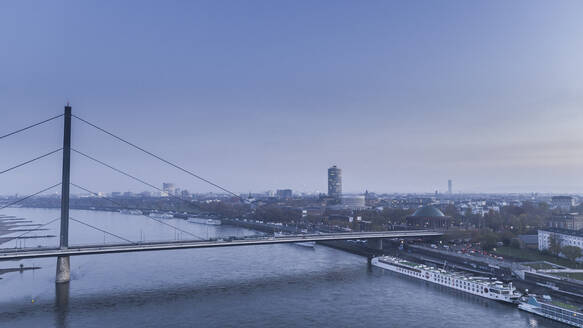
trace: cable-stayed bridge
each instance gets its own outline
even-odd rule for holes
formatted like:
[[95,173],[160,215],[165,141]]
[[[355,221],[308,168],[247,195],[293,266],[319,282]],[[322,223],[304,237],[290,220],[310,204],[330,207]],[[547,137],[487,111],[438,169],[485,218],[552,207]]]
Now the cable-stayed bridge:
[[[0,260],[13,260],[33,258],[83,255],[105,254],[150,251],[171,250],[201,248],[245,246],[263,245],[319,241],[360,240],[379,240],[385,238],[436,237],[442,234],[434,231],[416,230],[414,231],[395,231],[317,234],[288,235],[280,237],[268,237],[237,239],[203,241],[199,240],[187,240],[164,242],[144,242],[128,244],[86,245],[73,246],[65,249],[57,248],[39,248],[4,250],[0,249]],[[380,247],[383,244],[376,244]]]
[[[190,236],[188,240],[153,242],[133,241],[69,215],[70,186],[106,200],[123,208],[124,204],[114,199],[104,197],[87,187],[70,181],[71,153],[81,156],[128,178],[161,192],[164,192],[154,184],[118,168],[83,151],[71,147],[71,127],[73,119],[98,131],[171,167],[208,184],[244,202],[245,200],[232,191],[177,164],[158,155],[87,120],[72,114],[71,106],[66,105],[64,114],[58,115],[13,131],[0,136],[0,141],[60,118],[64,118],[63,146],[0,171],[0,175],[7,173],[60,152],[62,153],[62,176],[61,181],[38,191],[0,206],[0,210],[17,205],[31,198],[57,188],[61,187],[61,213],[60,217],[38,225],[36,230],[55,222],[60,221],[59,247],[2,248],[2,244],[22,238],[32,230],[23,233],[0,242],[0,260],[15,260],[48,257],[57,257],[57,283],[67,283],[70,279],[70,256],[170,250],[219,247],[248,246],[304,242],[356,240],[367,240],[372,247],[382,250],[382,239],[387,238],[419,238],[441,236],[441,232],[422,230],[367,232],[340,233],[297,234],[281,236],[208,240],[190,231],[173,225],[163,220],[143,214],[144,217],[169,227],[182,234]],[[69,245],[69,225],[71,221],[112,236],[124,242],[123,243],[94,245]],[[174,195],[167,196],[192,206],[190,201]]]

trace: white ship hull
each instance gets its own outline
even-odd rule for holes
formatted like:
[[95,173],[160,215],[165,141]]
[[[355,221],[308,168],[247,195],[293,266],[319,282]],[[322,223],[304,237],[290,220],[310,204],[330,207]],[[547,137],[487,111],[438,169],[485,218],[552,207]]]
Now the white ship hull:
[[159,219],[170,219],[174,217],[172,214],[162,213],[151,213],[148,215],[152,218]]
[[544,316],[544,315],[540,309],[540,308],[529,304],[523,303],[518,305],[518,308],[521,310],[535,314],[539,315]]
[[213,219],[195,218],[189,218],[188,221],[192,223],[204,224],[209,225],[220,225],[222,224],[221,220]]
[[451,288],[467,293],[493,300],[511,303],[516,303],[520,296],[511,285],[504,285],[500,282],[492,282],[486,278],[478,278],[470,277],[455,273],[405,261],[391,257],[377,257],[372,259],[371,264],[378,267],[391,271],[415,278]]
[[126,209],[118,211],[122,214],[139,215],[143,215],[143,212],[139,210],[125,210]]
[[519,309],[524,311],[544,317],[548,319],[564,323],[575,327],[579,327],[583,328],[583,314],[579,312],[572,310],[566,309],[550,304],[541,304],[535,301],[533,305],[529,302],[523,302],[518,305]]
[[308,242],[298,242],[293,244],[295,245],[303,247],[314,248],[316,243],[314,242],[316,241],[312,241]]

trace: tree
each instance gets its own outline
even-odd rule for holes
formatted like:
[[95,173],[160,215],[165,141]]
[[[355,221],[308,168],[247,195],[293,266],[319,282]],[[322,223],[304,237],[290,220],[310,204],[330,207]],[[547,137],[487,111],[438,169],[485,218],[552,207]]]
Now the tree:
[[484,221],[487,227],[493,230],[494,231],[499,231],[503,230],[504,225],[503,218],[497,213],[493,211],[489,211],[484,217]]
[[457,218],[459,216],[457,210],[453,204],[448,204],[443,213],[447,216],[449,216],[453,218]]
[[570,261],[575,262],[577,258],[581,257],[582,256],[582,252],[581,248],[574,246],[564,246],[561,250],[561,251]]
[[549,252],[554,255],[558,255],[559,254],[561,250],[561,246],[560,242],[555,234],[551,234],[549,240]]
[[503,231],[500,236],[502,243],[503,241],[504,246],[510,246],[513,239],[515,239],[515,235],[512,232],[508,231]]
[[497,236],[495,233],[489,232],[481,232],[479,237],[478,240],[480,241],[480,245],[484,250],[489,251],[496,247],[497,241]]

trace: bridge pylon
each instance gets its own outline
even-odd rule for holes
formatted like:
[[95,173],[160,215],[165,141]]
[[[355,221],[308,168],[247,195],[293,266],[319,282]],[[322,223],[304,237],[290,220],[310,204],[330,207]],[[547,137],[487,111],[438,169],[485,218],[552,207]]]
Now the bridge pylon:
[[[64,118],[63,152],[62,169],[61,213],[60,236],[60,249],[68,249],[69,221],[70,180],[70,163],[71,141],[71,124],[72,112],[71,107],[68,102],[65,107]],[[68,283],[70,280],[70,261],[69,256],[59,256],[57,260],[56,273],[56,283]]]

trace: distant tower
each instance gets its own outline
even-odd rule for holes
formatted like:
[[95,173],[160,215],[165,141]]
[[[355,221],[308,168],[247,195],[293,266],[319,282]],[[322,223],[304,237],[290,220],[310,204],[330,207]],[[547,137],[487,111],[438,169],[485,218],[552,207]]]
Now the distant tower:
[[174,196],[175,194],[176,188],[174,184],[166,182],[167,183],[163,183],[163,188],[162,188],[165,195],[162,196]]
[[328,196],[339,200],[342,194],[342,173],[341,169],[334,165],[328,169]]
[[451,196],[452,192],[452,180],[450,180],[452,179],[448,180],[448,192]]

